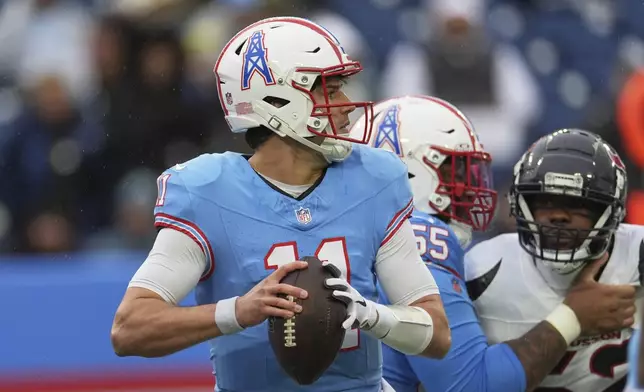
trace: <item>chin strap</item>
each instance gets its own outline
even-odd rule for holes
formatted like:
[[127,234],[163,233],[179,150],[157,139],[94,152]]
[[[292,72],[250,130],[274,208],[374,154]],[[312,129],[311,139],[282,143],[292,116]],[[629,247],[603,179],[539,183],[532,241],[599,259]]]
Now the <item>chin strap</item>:
[[320,147],[324,150],[322,154],[329,163],[335,162],[339,162],[343,161],[351,154],[352,148],[352,144],[348,141],[327,138],[321,143]]

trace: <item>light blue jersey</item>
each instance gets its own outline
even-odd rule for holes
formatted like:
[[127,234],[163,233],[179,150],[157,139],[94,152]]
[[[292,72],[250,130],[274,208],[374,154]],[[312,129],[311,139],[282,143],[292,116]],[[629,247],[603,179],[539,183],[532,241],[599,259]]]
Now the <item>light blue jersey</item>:
[[644,392],[644,385],[638,385],[637,379],[639,371],[639,351],[641,335],[641,329],[635,329],[632,337],[631,337],[628,349],[628,359],[629,369],[628,374],[627,387],[624,391],[631,392],[640,391]]
[[[468,295],[464,278],[464,252],[459,243],[457,237],[449,226],[435,217],[415,210],[411,219],[422,257],[436,280],[450,326],[452,337],[451,349],[443,360],[430,359],[418,356],[407,356],[383,344],[384,376],[397,392],[416,392],[421,383],[428,392],[484,392],[515,392],[524,391],[526,386],[525,373],[521,364],[512,350],[505,343],[489,346],[477,318],[474,306]],[[381,291],[381,301],[387,303],[386,296]]]
[[[234,153],[203,155],[166,171],[159,177],[160,193],[155,211],[157,227],[170,227],[190,235],[202,248],[210,264],[196,290],[197,303],[209,304],[235,296],[242,296],[281,265],[311,254],[332,262],[344,272],[351,285],[367,299],[377,300],[377,293],[374,263],[378,250],[396,231],[409,216],[413,207],[406,168],[397,156],[385,151],[356,145],[353,152],[344,162],[332,164],[320,180],[300,197],[294,198],[273,187],[254,171],[244,156]],[[382,357],[379,341],[355,330],[348,331],[342,350],[325,374],[311,386],[299,386],[282,371],[269,344],[266,322],[236,334],[220,337],[211,341],[211,355],[217,378],[217,390],[246,392],[273,391],[380,391]]]

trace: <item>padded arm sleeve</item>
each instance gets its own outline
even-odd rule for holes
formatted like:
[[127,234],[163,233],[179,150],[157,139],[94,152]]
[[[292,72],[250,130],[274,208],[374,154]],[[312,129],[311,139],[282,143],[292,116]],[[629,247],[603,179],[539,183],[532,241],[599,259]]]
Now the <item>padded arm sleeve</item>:
[[135,274],[127,287],[138,287],[150,290],[158,294],[167,302],[174,304],[180,303],[198,283],[199,279],[207,264],[206,258],[200,247],[187,235],[179,231],[164,228],[158,234],[152,249],[144,262]]
[[439,294],[439,290],[432,274],[427,268],[419,255],[413,229],[409,220],[405,219],[399,228],[385,245],[381,246],[377,254],[375,267],[377,276],[382,288],[393,305],[408,305],[421,298],[428,295]]

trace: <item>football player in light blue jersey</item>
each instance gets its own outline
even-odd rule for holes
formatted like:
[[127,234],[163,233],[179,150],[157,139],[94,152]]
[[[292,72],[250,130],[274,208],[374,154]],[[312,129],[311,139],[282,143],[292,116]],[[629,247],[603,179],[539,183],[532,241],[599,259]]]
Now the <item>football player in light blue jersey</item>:
[[[206,154],[167,170],[158,178],[159,192],[155,210],[158,237],[148,257],[132,279],[116,315],[112,331],[112,343],[118,355],[164,356],[208,340],[219,391],[382,391],[381,340],[405,353],[441,359],[450,348],[450,332],[435,280],[419,256],[409,216],[414,205],[405,165],[393,154],[359,145],[368,141],[371,125],[366,121],[361,137],[349,138],[349,114],[359,107],[368,115],[372,112],[371,102],[350,102],[341,89],[345,79],[361,70],[360,64],[349,59],[335,37],[322,27],[302,18],[281,17],[262,20],[242,30],[226,45],[214,68],[225,118],[233,132],[243,132],[254,153],[250,158],[236,153]],[[306,291],[279,282],[288,272],[307,267],[299,258],[308,255],[318,256],[328,268],[341,271],[341,277],[326,280],[335,298],[347,303],[346,338],[337,359],[315,383],[305,387],[297,384],[281,369],[270,346],[265,319],[270,316],[290,318],[301,311],[301,306],[277,296],[283,294],[306,299]],[[186,308],[176,306],[195,286],[198,306]],[[377,304],[376,275],[385,293],[395,306]]]
[[[437,282],[452,331],[452,347],[444,360],[435,360],[405,355],[394,348],[383,345],[384,376],[397,392],[416,392],[420,386],[428,391],[472,392],[493,391],[515,392],[531,390],[546,376],[565,352],[567,346],[563,336],[548,323],[542,322],[531,331],[530,339],[518,339],[489,346],[467,291],[477,288],[467,286],[464,280],[464,251],[470,243],[473,230],[484,231],[491,222],[496,206],[496,194],[493,190],[489,166],[491,159],[479,142],[471,123],[457,108],[445,101],[432,97],[417,96],[396,98],[382,102],[375,107],[374,128],[370,142],[372,146],[393,151],[407,164],[415,203],[415,208],[411,220],[420,253]],[[534,350],[541,344],[548,348],[553,340],[557,343],[554,350]],[[388,293],[381,292],[381,302],[388,303]],[[355,124],[356,132],[364,124],[362,119]]]
[[[411,220],[416,237],[419,252],[436,279],[452,331],[452,348],[445,359],[438,361],[405,355],[383,344],[384,377],[397,392],[417,391],[421,384],[427,391],[525,391],[525,377],[521,364],[508,346],[488,347],[487,340],[480,327],[471,301],[468,296],[464,279],[464,250],[470,243],[473,230],[485,230],[492,220],[496,206],[497,193],[493,191],[489,166],[491,159],[481,146],[471,124],[459,110],[445,101],[433,97],[410,96],[391,99],[380,103],[375,108],[374,127],[370,143],[374,147],[392,151],[406,163],[414,196],[415,207]],[[354,126],[356,133],[365,121],[361,118]],[[388,303],[388,294],[381,292],[381,302]]]

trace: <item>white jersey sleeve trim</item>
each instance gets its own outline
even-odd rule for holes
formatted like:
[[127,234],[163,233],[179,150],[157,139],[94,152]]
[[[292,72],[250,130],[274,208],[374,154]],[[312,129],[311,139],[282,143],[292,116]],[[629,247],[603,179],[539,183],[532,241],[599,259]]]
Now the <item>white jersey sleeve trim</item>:
[[182,301],[191,290],[195,288],[208,265],[208,261],[201,247],[196,243],[192,237],[180,231],[164,227],[158,234],[154,244],[148,256],[131,280],[128,287],[136,287],[148,289],[156,293],[169,303],[176,304]]
[[408,305],[425,296],[439,294],[439,290],[433,276],[422,260],[417,247],[416,240],[412,226],[409,220],[405,219],[400,225],[399,229],[381,246],[377,254],[375,268],[378,279],[391,304],[396,305]]

